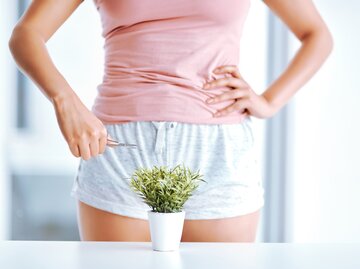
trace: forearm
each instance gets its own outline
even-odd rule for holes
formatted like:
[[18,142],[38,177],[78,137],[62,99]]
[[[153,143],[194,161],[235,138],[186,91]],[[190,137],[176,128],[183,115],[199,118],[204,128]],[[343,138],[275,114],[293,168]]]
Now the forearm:
[[319,31],[309,35],[302,39],[302,45],[288,65],[284,72],[270,85],[266,91],[261,93],[273,108],[275,112],[281,109],[310,78],[317,72],[332,50],[333,44],[332,37],[328,31],[324,30],[325,31]]
[[49,100],[53,103],[56,101],[75,96],[74,92],[70,86],[54,65],[49,55],[44,41],[39,34],[32,30],[24,27],[19,27],[14,29],[9,42],[9,47],[14,59],[19,67],[38,87]]

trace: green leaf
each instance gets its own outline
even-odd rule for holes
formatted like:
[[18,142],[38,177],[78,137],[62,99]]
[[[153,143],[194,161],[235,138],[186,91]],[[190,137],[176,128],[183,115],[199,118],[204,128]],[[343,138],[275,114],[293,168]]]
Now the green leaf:
[[172,168],[168,168],[167,166],[155,166],[152,168],[139,168],[134,171],[130,181],[131,189],[141,197],[145,203],[151,207],[153,211],[165,213],[170,212],[180,212],[182,209],[185,202],[191,195],[194,190],[198,187],[200,182],[206,182],[202,177],[199,170],[196,172],[191,171],[191,169],[179,164]]

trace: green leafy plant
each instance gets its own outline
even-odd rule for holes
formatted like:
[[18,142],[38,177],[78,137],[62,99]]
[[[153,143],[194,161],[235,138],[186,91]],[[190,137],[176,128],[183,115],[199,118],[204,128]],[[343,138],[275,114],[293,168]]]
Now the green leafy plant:
[[164,166],[159,167],[155,166],[151,169],[145,168],[140,168],[136,169],[131,178],[130,185],[132,190],[134,190],[154,212],[165,213],[171,213],[180,212],[182,209],[184,204],[192,194],[192,193],[199,185],[200,181],[206,182],[199,173],[199,169],[197,172],[193,172],[188,168],[178,165],[171,169]]

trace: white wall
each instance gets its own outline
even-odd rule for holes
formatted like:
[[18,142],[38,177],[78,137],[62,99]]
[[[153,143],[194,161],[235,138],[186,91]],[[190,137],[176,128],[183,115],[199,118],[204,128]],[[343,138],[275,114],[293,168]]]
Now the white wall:
[[9,170],[7,165],[8,157],[7,145],[8,141],[9,125],[13,109],[8,101],[15,92],[15,77],[16,73],[11,69],[10,52],[8,48],[8,40],[11,33],[10,29],[16,13],[14,2],[0,1],[0,61],[0,139],[0,240],[4,240],[9,239],[10,229],[10,201],[11,195],[10,191]]
[[[293,172],[294,184],[294,242],[360,242],[360,171],[359,167],[360,137],[360,82],[359,78],[360,64],[360,39],[358,27],[360,23],[360,2],[355,0],[344,2],[330,0],[317,0],[315,2],[333,34],[335,41],[334,51],[320,72],[295,97],[295,125],[294,168]],[[291,42],[293,51],[298,48],[299,43],[292,37]]]

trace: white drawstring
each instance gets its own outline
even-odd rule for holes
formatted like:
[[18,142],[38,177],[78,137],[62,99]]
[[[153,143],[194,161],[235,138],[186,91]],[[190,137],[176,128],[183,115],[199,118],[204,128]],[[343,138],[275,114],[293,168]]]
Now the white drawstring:
[[157,125],[157,130],[155,144],[155,153],[157,154],[161,154],[164,142],[165,130],[165,122],[158,122]]
[[157,127],[155,143],[155,153],[157,154],[161,154],[164,145],[165,139],[165,134],[166,130],[168,127],[173,128],[176,126],[176,122],[155,121],[154,122],[153,120],[153,124]]

